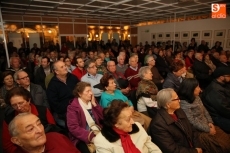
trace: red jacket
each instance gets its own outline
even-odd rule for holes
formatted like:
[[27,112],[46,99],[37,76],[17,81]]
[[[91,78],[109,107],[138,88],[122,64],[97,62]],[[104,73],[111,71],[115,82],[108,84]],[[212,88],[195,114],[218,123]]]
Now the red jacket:
[[[4,153],[14,153],[17,148],[18,147],[11,142],[11,137],[8,130],[8,125],[6,121],[4,121],[3,124],[3,147]],[[49,110],[47,108],[46,114],[48,123],[51,124],[55,124],[54,118],[53,117]],[[31,113],[37,116],[39,115],[37,109],[35,105],[31,104],[30,103],[31,107]],[[15,112],[15,116],[19,113]]]
[[82,69],[84,70],[80,70],[77,66],[72,72],[72,74],[76,76],[80,81],[83,75],[84,76],[86,74],[86,70]]
[[[67,137],[61,134],[54,132],[50,132],[46,134],[46,136],[47,140],[45,144],[45,148],[44,153],[80,153],[80,152],[71,142]],[[17,149],[14,153],[27,153],[19,147]]]

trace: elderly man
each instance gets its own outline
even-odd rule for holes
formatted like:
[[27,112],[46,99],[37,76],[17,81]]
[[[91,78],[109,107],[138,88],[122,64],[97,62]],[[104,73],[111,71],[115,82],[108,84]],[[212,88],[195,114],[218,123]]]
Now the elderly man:
[[138,89],[137,88],[138,84],[141,79],[140,78],[138,74],[140,68],[139,68],[137,59],[133,56],[131,57],[130,57],[129,61],[129,65],[130,65],[125,72],[124,76],[128,79],[132,90]]
[[92,90],[94,95],[98,102],[100,99],[100,97],[102,93],[102,90],[101,90],[95,86],[100,84],[100,80],[102,77],[102,75],[101,74],[97,74],[97,68],[94,60],[89,60],[85,62],[85,68],[87,71],[87,72],[81,79],[81,81],[87,82],[91,84]]
[[210,75],[211,75],[212,72],[210,68],[207,64],[203,62],[203,55],[201,53],[197,52],[196,54],[195,52],[195,58],[192,68],[193,66],[193,72],[196,77],[196,78],[199,82],[200,87],[203,89],[204,89],[208,86],[212,79]]
[[70,141],[67,137],[58,133],[52,132],[45,134],[44,128],[41,122],[37,116],[29,113],[22,113],[18,115],[10,122],[9,126],[9,130],[11,137],[11,142],[18,146],[16,151],[14,152],[17,153],[64,153],[62,152],[69,153],[80,153]]
[[125,63],[125,56],[123,55],[119,55],[117,58],[118,65],[117,63],[116,67],[116,71],[120,73],[124,74],[126,70],[128,67]]
[[76,60],[76,67],[72,72],[72,74],[76,76],[80,81],[83,75],[84,76],[86,74],[86,70],[84,68],[84,61],[81,57],[77,57]]
[[226,62],[228,62],[227,57],[225,54],[221,54],[219,57],[220,63],[219,62],[218,67],[230,67],[228,63]]
[[30,82],[30,77],[29,79],[28,73],[22,70],[17,71],[14,75],[14,81],[20,86],[26,89],[30,92],[33,99],[32,101],[33,101],[35,105],[41,105],[49,108],[49,103],[48,105],[46,94],[45,92],[40,85],[34,84]]
[[218,67],[213,73],[213,77],[215,78],[211,83],[204,91],[202,94],[202,100],[206,108],[209,112],[215,125],[219,126],[221,129],[230,134],[230,90],[226,88],[227,85],[230,81],[230,68],[228,67]]
[[72,92],[75,86],[79,81],[73,74],[69,73],[68,72],[64,62],[60,61],[56,61],[53,65],[55,75],[53,77],[50,81],[47,90],[47,95],[49,103],[55,119],[57,123],[58,124],[63,127],[65,127],[65,124],[67,107],[69,104],[70,100],[74,98]]
[[130,89],[128,81],[123,74],[119,72],[116,70],[116,66],[114,61],[108,61],[107,63],[107,67],[108,73],[109,73],[114,77],[116,85],[117,85],[117,88],[119,88],[123,94],[127,95],[129,93]]
[[19,57],[11,57],[10,60],[10,67],[11,68],[5,69],[14,73],[20,70],[26,70],[29,71],[25,68],[27,67],[21,67],[21,63],[20,65],[21,61]]
[[151,70],[152,74],[153,74],[152,79],[152,80],[156,85],[158,88],[159,91],[160,89],[161,91],[162,87],[164,80],[162,76],[160,74],[158,70],[155,66],[155,60],[153,56],[148,56],[146,60],[146,63]]
[[48,76],[51,72],[50,59],[47,57],[42,57],[41,62],[41,66],[36,70],[35,75],[35,83],[41,85],[44,90],[46,90],[45,81],[46,76]]

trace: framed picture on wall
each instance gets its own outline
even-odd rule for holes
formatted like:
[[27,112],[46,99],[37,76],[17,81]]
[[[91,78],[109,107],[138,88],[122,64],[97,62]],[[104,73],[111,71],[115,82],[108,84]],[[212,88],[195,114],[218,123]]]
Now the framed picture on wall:
[[181,38],[184,39],[189,39],[190,37],[190,32],[188,31],[183,31],[185,32],[181,32]]
[[175,35],[175,39],[180,39],[180,32],[175,32],[174,35]]
[[163,33],[157,33],[157,39],[164,39]]
[[223,46],[224,48],[225,43],[224,45],[225,41],[222,39],[214,39],[212,45],[214,46],[217,41],[219,41],[222,48]]
[[192,31],[191,34],[191,38],[200,38],[200,31]]
[[228,29],[228,33],[227,38],[230,38],[230,29]]
[[214,33],[214,38],[216,39],[221,38],[225,38],[225,31],[227,30],[215,30]]
[[212,30],[204,30],[206,31],[202,31],[202,39],[211,39],[212,37]]
[[206,42],[208,47],[211,48],[212,46],[211,42],[212,44],[212,41],[210,40],[205,40],[205,42]]
[[230,48],[230,39],[227,39],[226,44],[226,48]]
[[151,39],[154,40],[156,39],[156,35],[157,34],[153,33],[150,35],[152,36]]
[[167,40],[170,40],[172,36],[171,32],[166,32],[165,35],[165,37],[163,37]]

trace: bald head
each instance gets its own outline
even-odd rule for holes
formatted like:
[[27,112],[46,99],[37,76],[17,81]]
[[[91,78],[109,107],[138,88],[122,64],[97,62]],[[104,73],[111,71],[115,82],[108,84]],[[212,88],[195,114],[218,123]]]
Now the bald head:
[[220,62],[225,63],[227,63],[227,56],[224,54],[220,55],[219,58]]

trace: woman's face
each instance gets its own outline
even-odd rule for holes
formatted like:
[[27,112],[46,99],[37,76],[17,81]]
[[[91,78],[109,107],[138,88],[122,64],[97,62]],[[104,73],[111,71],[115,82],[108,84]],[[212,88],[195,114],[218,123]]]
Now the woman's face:
[[87,102],[89,102],[92,98],[93,93],[91,88],[92,87],[89,86],[85,87],[85,88],[82,93],[79,93],[80,98],[84,101]]
[[147,70],[146,74],[145,72],[144,75],[144,79],[147,80],[152,80],[152,78],[153,74],[152,74],[151,70]]
[[7,75],[4,79],[3,84],[4,82],[5,86],[12,86],[14,82],[13,81],[13,77],[11,75]]
[[199,84],[194,90],[194,96],[199,96],[199,95],[201,91],[200,86],[199,88]]
[[98,58],[95,63],[98,67],[99,66],[102,64],[102,59],[100,58]]
[[106,88],[107,91],[115,91],[116,89],[116,84],[114,80],[115,79],[111,79],[107,81],[109,82],[109,83],[107,87]]
[[174,112],[176,110],[180,108],[180,100],[177,94],[175,94],[177,93],[173,91],[172,93],[172,97],[171,101],[167,103],[167,107],[169,111],[169,109]]
[[10,103],[14,110],[15,110],[19,113],[23,113],[30,112],[30,107],[31,109],[30,105],[30,101],[26,101],[22,96],[16,95],[12,97],[11,96]]
[[64,61],[66,66],[70,66],[71,64],[71,62],[69,58],[66,58],[65,61]]
[[163,51],[161,51],[163,50],[159,51],[159,56],[163,57]]
[[127,132],[127,133],[132,131],[132,124],[134,124],[134,122],[132,118],[132,112],[130,107],[126,107],[128,108],[124,108],[121,112],[118,117],[117,124],[116,122],[115,127],[125,132]]

